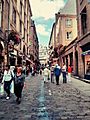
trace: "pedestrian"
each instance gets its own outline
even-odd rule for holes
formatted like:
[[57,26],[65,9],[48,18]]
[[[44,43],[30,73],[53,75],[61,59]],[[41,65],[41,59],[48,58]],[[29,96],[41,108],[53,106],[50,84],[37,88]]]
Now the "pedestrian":
[[56,85],[59,85],[59,77],[61,73],[61,68],[57,63],[54,69],[54,73],[56,78]]
[[54,66],[51,66],[51,83],[54,83]]
[[49,71],[47,64],[43,72],[44,76],[44,83],[47,82],[48,82],[50,74],[50,69]]
[[3,77],[3,73],[1,68],[0,70],[0,82],[1,84]]
[[13,71],[10,71],[10,65],[6,65],[3,77],[2,84],[4,84],[4,92],[5,90],[7,94],[6,98],[7,100],[10,99],[10,86],[12,81],[14,77],[14,75]]
[[40,67],[40,75],[42,75],[42,69]]
[[24,86],[25,76],[22,72],[22,67],[17,67],[17,72],[15,76],[14,85],[14,92],[17,98],[16,101],[19,105],[20,104],[22,95],[22,91]]
[[71,81],[71,77],[72,69],[70,65],[68,67],[68,81]]
[[66,66],[63,62],[62,72],[63,76],[63,83],[67,83],[66,72]]
[[32,67],[30,65],[30,77],[32,74]]

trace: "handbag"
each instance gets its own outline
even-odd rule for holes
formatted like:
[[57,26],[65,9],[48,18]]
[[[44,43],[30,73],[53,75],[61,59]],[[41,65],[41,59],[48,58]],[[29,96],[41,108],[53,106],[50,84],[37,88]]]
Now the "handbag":
[[3,95],[4,93],[4,84],[0,84],[0,95]]
[[10,92],[13,93],[14,93],[14,81],[12,80],[10,87]]

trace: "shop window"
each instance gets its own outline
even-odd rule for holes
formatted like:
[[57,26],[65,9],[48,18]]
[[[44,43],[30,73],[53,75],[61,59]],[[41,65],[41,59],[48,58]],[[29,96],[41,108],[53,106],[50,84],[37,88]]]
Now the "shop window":
[[87,61],[87,66],[86,71],[86,75],[90,75],[90,61]]
[[10,58],[10,64],[11,66],[15,66],[15,62],[16,60],[13,56],[11,57]]

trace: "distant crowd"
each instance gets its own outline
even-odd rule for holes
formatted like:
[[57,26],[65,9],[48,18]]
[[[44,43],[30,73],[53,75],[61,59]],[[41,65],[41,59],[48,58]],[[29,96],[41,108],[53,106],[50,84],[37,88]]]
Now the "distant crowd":
[[40,75],[43,75],[44,77],[44,83],[48,82],[48,80],[51,80],[51,83],[54,83],[54,78],[56,81],[56,85],[59,85],[59,78],[62,73],[63,79],[63,83],[67,83],[67,75],[68,77],[68,81],[71,81],[71,78],[72,68],[69,64],[68,69],[64,63],[63,62],[63,67],[61,67],[57,64],[54,66],[49,67],[49,65],[45,65],[45,67],[43,70],[41,67],[40,71]]

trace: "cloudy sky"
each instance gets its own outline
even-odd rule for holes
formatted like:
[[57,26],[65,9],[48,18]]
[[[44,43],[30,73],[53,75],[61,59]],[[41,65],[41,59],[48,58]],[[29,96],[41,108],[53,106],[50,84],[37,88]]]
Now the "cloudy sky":
[[33,16],[32,19],[35,21],[36,29],[39,41],[39,44],[44,45],[46,45],[47,47],[50,37],[51,29],[55,19],[55,13],[57,13],[61,7],[62,8],[64,6],[67,0],[30,0],[31,8]]

